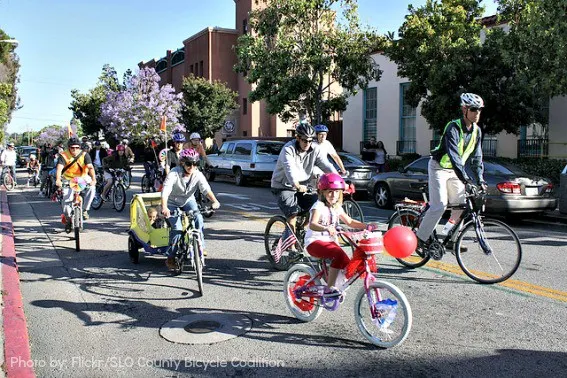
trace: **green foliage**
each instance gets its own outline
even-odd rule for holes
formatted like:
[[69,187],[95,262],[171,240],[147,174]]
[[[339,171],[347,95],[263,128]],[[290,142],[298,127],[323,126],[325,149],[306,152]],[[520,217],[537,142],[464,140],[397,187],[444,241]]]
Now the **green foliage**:
[[407,154],[402,154],[399,159],[389,159],[388,162],[389,170],[392,171],[397,171],[400,167],[404,167],[406,166],[415,160],[421,157],[421,155],[416,153],[405,153]]
[[[14,51],[16,47],[12,44],[6,43],[0,43],[0,129],[2,132],[0,140],[2,142],[6,125],[10,121],[12,112],[21,107],[17,93],[18,75],[20,65],[18,57]],[[12,39],[1,28],[0,31],[0,40]]]
[[[125,86],[119,82],[116,70],[108,64],[105,64],[102,69],[102,73],[99,77],[97,85],[86,93],[81,93],[75,89],[70,92],[73,99],[69,108],[73,113],[73,117],[80,122],[84,135],[96,135],[99,131],[103,130],[103,126],[99,120],[101,113],[101,106],[106,100],[107,94],[114,91],[118,91]],[[125,80],[132,73],[128,70],[124,76]]]
[[567,1],[563,0],[496,0],[500,5],[500,10],[502,14],[502,20],[508,21],[510,26],[510,37],[514,42],[514,49],[508,57],[510,62],[524,75],[527,85],[539,88],[549,97],[561,95],[567,95],[567,66],[565,62],[567,55]]
[[210,82],[206,79],[190,75],[189,77],[185,77],[183,81],[182,91],[184,104],[181,111],[182,122],[190,132],[199,132],[203,138],[211,137],[222,128],[228,115],[238,108],[237,98],[238,94],[219,81]]
[[517,133],[520,126],[537,122],[546,123],[545,115],[541,110],[548,97],[541,92],[541,88],[531,86],[522,73],[511,61],[510,57],[516,47],[513,40],[501,28],[485,29],[486,39],[482,44],[480,38],[483,27],[479,21],[483,13],[482,0],[427,0],[426,4],[419,8],[408,7],[409,13],[399,31],[400,39],[395,41],[390,34],[391,43],[385,50],[386,55],[398,65],[398,75],[409,79],[411,83],[407,96],[415,107],[422,100],[422,113],[432,128],[441,131],[449,120],[462,116],[459,104],[459,95],[464,92],[478,93],[485,101],[485,107],[480,122],[486,133],[493,134],[504,130],[511,133]]
[[[379,80],[381,72],[369,55],[381,48],[384,40],[372,30],[360,28],[356,0],[260,0],[266,4],[266,8],[251,12],[249,22],[251,33],[240,36],[236,49],[238,60],[235,70],[246,75],[248,82],[255,85],[247,98],[252,102],[264,99],[269,113],[279,115],[285,122],[304,114],[315,124],[327,120],[332,113],[346,109],[348,92],[355,93],[367,87],[370,80]],[[333,93],[338,83],[347,92]],[[340,13],[334,8],[340,8]]]

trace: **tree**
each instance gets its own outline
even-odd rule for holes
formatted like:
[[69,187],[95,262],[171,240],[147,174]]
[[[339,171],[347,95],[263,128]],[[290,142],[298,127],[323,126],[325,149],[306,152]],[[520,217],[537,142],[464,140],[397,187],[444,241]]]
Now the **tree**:
[[42,146],[49,143],[54,146],[60,144],[64,143],[68,138],[68,130],[66,126],[55,125],[51,125],[45,127],[39,131],[39,135],[37,136],[36,141],[37,145]]
[[215,81],[211,84],[207,79],[195,77],[191,75],[183,80],[182,92],[184,104],[181,111],[181,117],[182,121],[190,131],[199,132],[202,137],[213,137],[215,133],[222,128],[228,115],[238,108],[237,98],[238,94],[219,81]]
[[[125,86],[119,82],[116,70],[107,63],[103,67],[96,86],[88,92],[84,94],[75,89],[70,92],[73,99],[69,108],[73,113],[73,117],[81,123],[83,131],[86,135],[97,135],[99,131],[103,130],[103,126],[99,120],[101,116],[101,105],[105,102],[108,93],[122,90]],[[132,72],[126,71],[125,80],[128,74]]]
[[[246,75],[248,82],[255,85],[248,96],[250,101],[266,100],[268,113],[279,115],[285,122],[305,113],[313,123],[319,123],[329,117],[332,112],[346,110],[348,92],[354,93],[367,87],[370,80],[379,80],[381,72],[369,55],[381,47],[383,40],[372,30],[359,27],[356,0],[261,0],[267,4],[265,9],[251,11],[249,24],[252,32],[239,37],[236,49],[238,60],[235,70]],[[347,92],[335,93],[330,89],[337,83]],[[342,13],[339,18],[332,7],[339,7]]]
[[565,61],[567,54],[567,24],[566,20],[567,8],[567,1],[563,0],[498,0],[500,10],[502,14],[501,19],[508,22],[510,29],[509,36],[513,41],[514,50],[511,51],[508,57],[513,65],[524,75],[528,85],[541,88],[541,92],[545,93],[548,97],[567,95],[567,65]]
[[151,138],[163,140],[164,136],[160,135],[159,129],[162,116],[166,116],[168,128],[172,131],[176,129],[185,131],[185,127],[178,120],[181,103],[182,93],[176,94],[174,88],[170,85],[159,86],[160,77],[153,68],[143,68],[135,75],[126,76],[126,82],[121,90],[108,92],[106,100],[101,107],[101,116],[99,120],[107,132],[117,140],[124,138],[141,142]]
[[442,131],[449,120],[461,116],[459,105],[459,95],[464,92],[473,92],[482,96],[486,104],[481,119],[481,124],[487,133],[497,133],[503,130],[516,134],[520,126],[543,120],[541,109],[542,103],[541,91],[527,84],[525,77],[512,65],[507,57],[514,49],[513,42],[502,28],[484,29],[487,38],[481,44],[481,17],[483,13],[482,0],[427,0],[426,4],[420,8],[408,7],[409,13],[399,31],[399,39],[394,41],[393,34],[389,36],[391,44],[385,49],[385,54],[398,65],[398,76],[408,78],[411,82],[407,95],[410,104],[416,106],[422,100],[422,114],[432,128]]
[[[0,143],[4,142],[5,129],[6,125],[11,119],[12,112],[21,107],[17,92],[17,85],[19,81],[18,76],[19,67],[20,67],[18,56],[14,53],[15,45],[7,43],[0,43]],[[5,40],[11,38],[0,28],[0,40]]]

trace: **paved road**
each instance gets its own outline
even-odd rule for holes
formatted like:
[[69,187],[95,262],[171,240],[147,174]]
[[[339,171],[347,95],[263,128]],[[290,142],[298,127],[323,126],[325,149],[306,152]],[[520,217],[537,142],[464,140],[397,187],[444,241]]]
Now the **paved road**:
[[[353,317],[353,303],[358,287],[352,288],[340,309],[335,312],[325,312],[314,323],[300,323],[291,316],[283,302],[281,287],[284,274],[269,269],[264,254],[262,235],[267,219],[278,211],[268,188],[259,186],[240,188],[226,182],[214,182],[213,188],[222,204],[221,210],[206,222],[207,260],[204,297],[199,297],[195,280],[189,275],[173,277],[166,272],[163,257],[144,257],[138,265],[130,264],[127,253],[128,210],[118,213],[106,206],[93,214],[81,238],[84,250],[79,253],[73,252],[74,242],[62,231],[57,205],[37,197],[34,189],[13,192],[9,196],[16,237],[26,315],[28,319],[33,361],[38,376],[45,377],[268,376],[362,376],[508,376],[512,377],[558,376],[567,371],[567,330],[565,326],[567,303],[566,227],[527,223],[515,226],[523,241],[525,255],[521,268],[507,285],[484,286],[474,283],[460,273],[452,256],[418,270],[405,270],[393,259],[383,256],[380,265],[380,277],[394,283],[406,293],[414,312],[414,326],[405,344],[388,350],[380,350],[368,344],[358,332]],[[169,342],[160,336],[160,327],[169,321],[192,314],[202,315],[231,314],[247,317],[253,326],[243,335],[221,343],[188,345]],[[369,202],[362,204],[366,214],[374,220],[384,221],[389,213],[375,209]],[[137,183],[142,172],[136,170]]]

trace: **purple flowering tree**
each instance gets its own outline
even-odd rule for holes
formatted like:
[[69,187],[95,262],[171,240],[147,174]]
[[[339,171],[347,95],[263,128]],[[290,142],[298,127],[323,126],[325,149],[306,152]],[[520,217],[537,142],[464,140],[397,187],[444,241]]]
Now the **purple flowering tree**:
[[52,125],[46,127],[41,130],[39,135],[36,139],[36,144],[40,146],[47,144],[56,145],[60,143],[64,143],[68,138],[68,133],[67,128],[62,126],[56,125]]
[[105,101],[101,106],[101,114],[100,121],[107,133],[111,134],[118,140],[124,138],[137,141],[144,141],[148,138],[164,140],[164,135],[160,131],[161,116],[166,116],[168,134],[175,129],[185,131],[184,125],[179,122],[179,114],[181,107],[182,93],[176,94],[174,88],[169,84],[159,87],[160,77],[153,68],[143,68],[135,75],[128,77],[122,90],[109,92]]

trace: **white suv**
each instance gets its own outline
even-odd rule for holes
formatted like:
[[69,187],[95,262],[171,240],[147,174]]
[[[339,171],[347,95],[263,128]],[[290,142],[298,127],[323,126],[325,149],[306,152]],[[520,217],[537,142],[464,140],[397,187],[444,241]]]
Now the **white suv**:
[[216,175],[228,175],[234,177],[236,185],[241,186],[245,184],[247,180],[257,179],[258,180],[271,179],[280,152],[285,143],[281,141],[249,139],[251,140],[231,140],[224,142],[217,154],[208,155],[209,162],[211,166],[205,175],[209,181],[213,181]]

